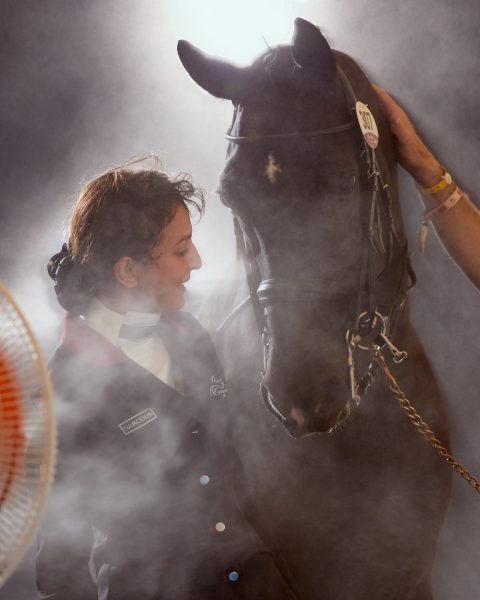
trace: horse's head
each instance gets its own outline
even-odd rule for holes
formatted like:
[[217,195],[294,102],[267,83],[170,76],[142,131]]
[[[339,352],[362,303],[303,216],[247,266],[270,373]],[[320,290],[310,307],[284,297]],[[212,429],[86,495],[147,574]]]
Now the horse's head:
[[[179,42],[179,55],[187,71],[201,87],[218,97],[232,100],[235,108],[225,168],[221,176],[220,191],[222,202],[231,209],[236,219],[239,242],[249,263],[249,281],[260,327],[265,330],[266,360],[262,383],[267,406],[283,421],[294,437],[330,429],[348,414],[350,397],[346,365],[347,349],[344,337],[362,311],[388,313],[403,278],[405,247],[395,191],[392,144],[384,119],[379,113],[375,93],[358,66],[347,55],[332,51],[318,28],[300,18],[296,20],[292,45],[273,48],[264,53],[249,67],[243,68],[209,57],[186,42]],[[355,98],[369,105],[379,124],[380,146],[376,155],[365,145],[355,112]],[[379,161],[384,181],[393,191],[389,199],[379,186],[372,157]]]

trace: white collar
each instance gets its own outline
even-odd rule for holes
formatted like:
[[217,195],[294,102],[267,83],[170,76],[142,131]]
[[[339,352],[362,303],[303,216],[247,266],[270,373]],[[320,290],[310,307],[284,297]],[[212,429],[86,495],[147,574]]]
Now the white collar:
[[118,338],[120,329],[123,324],[134,325],[156,325],[161,318],[161,314],[157,313],[148,313],[133,311],[129,311],[125,314],[121,314],[114,311],[105,306],[98,298],[94,298],[84,316],[85,322],[93,329],[102,335],[112,344],[117,345]]
[[128,325],[141,326],[155,326],[160,320],[162,314],[156,313],[147,313],[135,311],[128,311],[124,316],[122,324]]

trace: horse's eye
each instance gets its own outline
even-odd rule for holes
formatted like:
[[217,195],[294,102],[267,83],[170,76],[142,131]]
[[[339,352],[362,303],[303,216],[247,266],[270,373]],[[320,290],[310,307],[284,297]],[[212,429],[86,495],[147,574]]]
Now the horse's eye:
[[346,196],[352,194],[356,186],[357,180],[357,175],[354,173],[345,173],[340,175],[333,185],[335,186],[335,191],[337,195],[342,196]]
[[323,194],[334,197],[345,197],[351,195],[355,189],[358,178],[358,174],[353,172],[342,172],[338,173],[324,172],[317,172],[315,178],[317,189],[321,190]]

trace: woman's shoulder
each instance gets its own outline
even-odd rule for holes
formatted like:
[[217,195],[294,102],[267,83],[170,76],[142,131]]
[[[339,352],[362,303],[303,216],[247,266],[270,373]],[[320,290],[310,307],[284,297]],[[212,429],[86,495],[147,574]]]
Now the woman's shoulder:
[[60,343],[53,355],[49,363],[51,368],[78,361],[97,367],[102,366],[108,366],[122,362],[122,352],[102,335],[87,324],[84,319],[68,314],[67,314],[64,320],[62,333]]

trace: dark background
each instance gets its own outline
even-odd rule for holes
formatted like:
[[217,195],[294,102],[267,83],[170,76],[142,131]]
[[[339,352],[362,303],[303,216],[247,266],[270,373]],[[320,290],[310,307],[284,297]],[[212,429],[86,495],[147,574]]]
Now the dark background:
[[[211,99],[191,82],[176,57],[176,40],[186,38],[207,50],[244,63],[264,48],[263,34],[270,45],[290,39],[294,16],[302,16],[318,24],[333,46],[355,56],[372,80],[389,89],[404,106],[429,145],[475,202],[480,202],[478,190],[480,115],[478,104],[480,88],[480,4],[475,0],[355,0],[235,2],[211,0],[116,1],[110,0],[0,0],[0,278],[10,287],[48,354],[57,339],[61,316],[45,271],[46,262],[65,239],[68,213],[81,184],[102,170],[149,150],[158,153],[168,171],[190,170],[207,192],[207,214],[195,234],[206,268],[193,280],[193,287],[205,285],[226,270],[235,252],[230,218],[214,193],[225,150],[224,134],[231,115],[229,103]],[[430,235],[425,255],[414,260],[419,282],[411,296],[413,319],[430,356],[447,400],[455,455],[475,473],[480,474],[480,444],[477,440],[480,427],[480,296],[445,254],[434,235]],[[455,477],[451,506],[442,535],[434,575],[436,598],[443,600],[477,598],[480,587],[480,498],[460,478]],[[31,568],[33,549],[0,594],[0,600],[33,599]],[[404,214],[410,236],[413,241],[422,209],[411,180],[405,176],[401,180]]]

